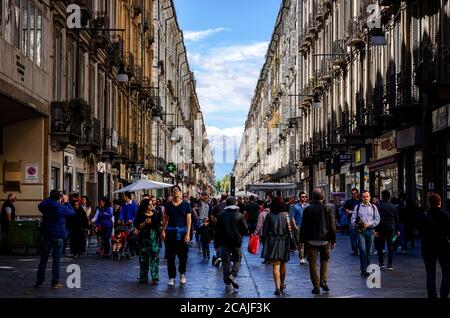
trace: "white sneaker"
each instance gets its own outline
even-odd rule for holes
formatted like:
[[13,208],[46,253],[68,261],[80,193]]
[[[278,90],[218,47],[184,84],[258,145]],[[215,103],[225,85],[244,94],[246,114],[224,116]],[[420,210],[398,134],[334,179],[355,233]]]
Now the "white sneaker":
[[170,287],[174,287],[175,285],[175,280],[176,279],[173,278],[169,279],[168,286]]
[[307,264],[307,262],[305,258],[303,258],[300,260],[300,264],[302,265]]
[[186,276],[185,274],[181,274],[180,283],[180,284],[185,285],[187,282]]
[[232,291],[232,287],[231,284],[225,284],[225,291],[227,292],[231,292]]

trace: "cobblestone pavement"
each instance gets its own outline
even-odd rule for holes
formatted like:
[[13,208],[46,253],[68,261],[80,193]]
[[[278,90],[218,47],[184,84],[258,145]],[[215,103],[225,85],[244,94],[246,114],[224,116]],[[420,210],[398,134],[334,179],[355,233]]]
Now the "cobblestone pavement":
[[[65,283],[70,273],[66,273],[67,265],[78,264],[81,269],[81,289],[64,288],[55,290],[50,289],[51,267],[50,259],[47,268],[47,280],[43,287],[36,289],[31,288],[35,281],[39,258],[35,256],[0,256],[0,297],[7,298],[13,297],[30,298],[52,297],[63,298],[74,297],[93,298],[97,297],[110,298],[223,298],[271,298],[275,289],[272,276],[272,267],[261,263],[261,256],[249,254],[243,247],[243,257],[238,280],[240,287],[236,292],[225,292],[222,277],[222,268],[214,268],[210,262],[205,264],[197,248],[192,247],[189,253],[187,277],[188,281],[186,286],[179,286],[179,276],[175,288],[168,288],[167,283],[167,264],[164,258],[164,250],[161,251],[160,284],[156,286],[138,284],[139,268],[138,258],[124,261],[115,261],[105,260],[95,255],[95,249],[90,247],[88,255],[79,259],[63,258],[61,264],[61,283]],[[366,284],[366,279],[360,277],[359,266],[359,257],[350,256],[350,242],[348,236],[338,235],[337,248],[333,251],[329,265],[329,286],[331,293],[327,295],[311,295],[312,286],[309,277],[308,265],[300,265],[297,254],[291,252],[291,260],[287,266],[287,294],[280,297],[297,297],[301,298],[320,297],[353,298],[367,297],[374,298],[426,297],[426,275],[418,247],[405,255],[401,254],[394,254],[394,272],[381,272],[381,289],[369,289]],[[377,263],[377,257],[372,255],[372,263]],[[246,240],[242,246],[246,247]]]

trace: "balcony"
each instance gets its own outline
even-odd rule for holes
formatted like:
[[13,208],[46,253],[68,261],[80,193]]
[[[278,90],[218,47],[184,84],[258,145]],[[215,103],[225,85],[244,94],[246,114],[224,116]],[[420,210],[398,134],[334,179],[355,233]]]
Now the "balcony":
[[134,55],[130,52],[126,52],[124,56],[124,63],[126,64],[127,70],[127,75],[131,78],[135,76],[135,62]]
[[422,59],[417,68],[417,83],[424,88],[429,89],[435,88],[438,90],[445,90],[448,85],[450,85],[450,42],[446,41],[441,41],[437,43],[431,43],[424,47],[422,53]]
[[342,113],[341,135],[345,140],[348,146],[360,146],[364,144],[364,137],[359,129],[357,125],[357,117],[354,115],[350,115],[347,111]]
[[116,156],[115,154],[115,159],[120,161],[128,159],[130,155],[130,151],[129,142],[128,138],[125,138],[123,137],[118,139],[118,150]]
[[299,159],[303,164],[303,166],[309,166],[313,165],[315,161],[314,161],[312,153],[312,139],[310,139],[310,140],[304,143],[299,146]]
[[354,17],[349,20],[348,27],[347,41],[346,45],[348,46],[355,47],[359,46],[364,43],[363,34],[363,23],[362,19],[359,15],[358,17]]
[[91,119],[84,122],[83,125],[81,138],[77,146],[77,153],[87,157],[91,154],[96,154],[100,152],[102,146],[101,125],[101,121],[95,118],[91,118]]
[[166,170],[167,162],[164,158],[160,157],[157,157],[151,154],[148,157],[149,162],[149,166],[147,170],[148,170],[151,172],[157,172],[155,171],[161,172],[165,172]]
[[310,34],[314,37],[318,29],[315,22],[315,13],[310,13],[309,15],[308,26],[308,30]]
[[357,110],[356,121],[357,127],[361,134],[365,138],[374,138],[378,132],[378,128],[376,124],[374,113],[373,103],[371,100],[367,101],[362,100],[357,103]]
[[95,52],[99,49],[109,50],[111,45],[110,36],[109,31],[103,30],[109,28],[109,18],[105,12],[97,12],[95,15],[95,19],[91,20],[89,27],[96,30],[92,30],[91,47],[91,52]]
[[81,12],[81,25],[86,26],[90,20],[94,19],[93,4],[93,0],[69,0],[69,3],[74,4],[80,6]]
[[347,62],[347,58],[346,60],[347,55],[346,46],[346,41],[342,39],[340,40],[336,40],[333,42],[332,51],[333,56],[332,59],[332,63],[334,66],[338,66],[343,67]]
[[323,58],[320,63],[320,69],[319,67],[318,77],[319,81],[327,81],[325,82],[331,81],[333,73],[333,67],[332,60],[328,58]]
[[130,154],[129,158],[128,163],[133,164],[139,163],[138,146],[135,142],[131,142],[130,145]]
[[102,152],[102,156],[105,158],[109,158],[111,159],[117,154],[118,150],[118,137],[117,133],[114,129],[110,128],[104,128],[103,143]]
[[420,121],[422,118],[422,107],[419,102],[419,98],[418,94],[413,94],[412,80],[411,76],[405,72],[399,72],[396,76],[396,105],[392,109],[397,118],[404,122],[411,122]]
[[52,143],[52,147],[59,149],[63,149],[69,144],[75,145],[81,136],[82,118],[78,117],[79,113],[75,109],[70,109],[67,102],[52,102],[50,106],[50,114]]

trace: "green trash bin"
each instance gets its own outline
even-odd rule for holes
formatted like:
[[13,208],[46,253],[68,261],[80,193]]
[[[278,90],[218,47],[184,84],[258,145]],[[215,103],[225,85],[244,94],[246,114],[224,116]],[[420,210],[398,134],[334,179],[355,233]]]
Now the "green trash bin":
[[40,222],[37,220],[28,220],[26,221],[15,221],[10,224],[8,239],[8,244],[10,248],[25,248],[28,255],[28,248],[36,248],[37,252],[39,252],[40,242]]

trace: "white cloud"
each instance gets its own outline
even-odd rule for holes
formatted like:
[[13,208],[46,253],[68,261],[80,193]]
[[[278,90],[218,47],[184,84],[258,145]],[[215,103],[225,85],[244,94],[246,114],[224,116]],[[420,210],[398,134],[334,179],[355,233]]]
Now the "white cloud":
[[244,131],[244,127],[234,127],[222,129],[212,126],[206,126],[207,134],[209,136],[221,136],[236,137],[240,137],[242,136]]
[[198,42],[216,33],[218,33],[224,31],[228,31],[231,29],[222,28],[224,27],[219,27],[219,28],[203,30],[201,31],[187,31],[183,32],[184,38],[187,41]]
[[263,65],[268,46],[268,42],[259,42],[247,45],[235,45],[216,48],[210,50],[203,54],[189,54],[190,63],[194,66],[197,83],[197,91],[202,109],[205,115],[220,114],[224,116],[229,112],[242,111],[242,115],[245,119],[247,114],[254,92],[260,72],[260,70]]

